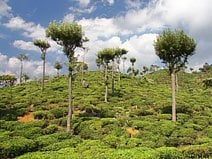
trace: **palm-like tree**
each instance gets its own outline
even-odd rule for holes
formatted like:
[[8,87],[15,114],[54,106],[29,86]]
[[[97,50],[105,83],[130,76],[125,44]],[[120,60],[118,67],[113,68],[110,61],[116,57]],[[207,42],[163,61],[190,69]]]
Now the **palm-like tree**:
[[59,70],[62,69],[62,64],[58,61],[56,61],[54,65],[54,67],[57,71],[57,75],[59,78]]
[[28,59],[28,56],[25,54],[19,54],[17,58],[20,60],[21,64],[20,70],[21,68],[20,73],[20,83],[22,83],[23,73],[23,61]]
[[132,73],[132,76],[134,76],[134,70],[135,72],[134,67],[134,65],[136,61],[136,58],[132,57],[133,58],[130,58],[131,65],[132,65],[131,69]]
[[50,46],[50,44],[46,41],[38,39],[37,38],[34,42],[33,41],[34,45],[40,48],[41,52],[41,58],[43,61],[43,69],[42,84],[42,92],[44,89],[44,85],[45,71],[45,67],[46,53],[47,50]]
[[97,57],[97,59],[101,59],[100,60],[104,66],[105,70],[105,102],[108,102],[108,83],[109,85],[108,78],[108,67],[110,62],[114,57],[114,56],[113,52],[111,48],[106,48],[104,49],[99,51]]

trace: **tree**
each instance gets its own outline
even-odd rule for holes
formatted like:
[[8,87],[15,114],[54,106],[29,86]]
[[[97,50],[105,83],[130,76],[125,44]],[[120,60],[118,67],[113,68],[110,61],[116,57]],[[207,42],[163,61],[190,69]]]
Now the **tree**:
[[57,71],[57,75],[59,78],[59,70],[62,69],[62,64],[58,61],[56,61],[54,65],[54,67]]
[[36,39],[33,43],[34,43],[34,45],[40,48],[41,52],[41,58],[43,61],[43,68],[42,83],[42,92],[44,89],[44,85],[45,71],[45,67],[46,53],[47,50],[50,46],[50,44],[46,41],[40,39]]
[[145,75],[149,70],[147,66],[143,66],[143,75]]
[[23,73],[23,61],[28,59],[28,56],[25,54],[19,54],[17,58],[20,60],[21,64],[20,70],[21,68],[20,73],[20,83],[22,83]]
[[132,65],[132,69],[133,68],[136,61],[136,58],[132,57],[131,59],[130,57],[130,61]]
[[25,82],[31,78],[25,73],[24,72],[23,77],[24,82]]
[[73,109],[72,106],[72,90],[73,74],[75,59],[74,55],[75,53],[75,49],[78,47],[83,47],[83,42],[89,41],[88,40],[88,39],[84,37],[81,26],[79,25],[75,22],[70,23],[66,22],[59,23],[55,22],[51,22],[46,30],[46,33],[47,37],[51,37],[51,39],[57,42],[57,44],[61,45],[63,48],[63,50],[68,59],[69,63],[68,67],[69,73],[69,84],[68,88],[69,96],[69,102],[67,120],[67,132],[69,135],[71,130],[72,124],[71,126]]
[[115,57],[117,64],[118,71],[119,75],[119,86],[120,84],[121,76],[120,73],[121,75],[120,70],[119,64],[120,66],[120,60],[123,55],[127,54],[128,51],[124,49],[116,48],[115,48],[114,52],[115,50]]
[[110,48],[107,48],[103,49],[98,52],[97,59],[99,59],[104,66],[105,72],[105,100],[103,101],[108,102],[108,83],[109,85],[108,78],[108,64],[110,63],[110,59],[111,61],[114,57],[113,50]]
[[102,64],[102,63],[101,59],[97,58],[96,60],[96,64],[99,71],[100,69],[100,68]]
[[135,75],[134,74],[135,70],[134,69],[134,65],[136,61],[136,58],[132,57],[131,59],[130,57],[131,66],[132,64],[131,70],[129,67],[128,72],[131,71],[132,73],[133,78]]
[[194,39],[193,39],[189,37],[181,30],[172,31],[168,29],[158,36],[154,44],[155,51],[156,53],[162,61],[164,63],[168,66],[169,72],[171,76],[172,86],[172,121],[176,122],[176,77],[176,73],[179,72],[182,67],[184,67],[187,62],[189,56],[193,55],[196,47],[196,43],[195,43]]

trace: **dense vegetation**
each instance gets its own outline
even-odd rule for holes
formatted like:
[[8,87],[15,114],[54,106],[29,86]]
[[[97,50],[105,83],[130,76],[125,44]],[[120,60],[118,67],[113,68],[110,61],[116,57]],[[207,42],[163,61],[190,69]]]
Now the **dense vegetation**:
[[73,107],[74,105],[73,123],[71,135],[67,135],[66,130],[68,108],[68,84],[66,76],[48,78],[45,82],[45,88],[42,93],[39,82],[35,81],[24,83],[11,87],[5,87],[0,89],[0,158],[37,159],[42,158],[55,159],[65,158],[80,159],[172,159],[210,158],[212,155],[212,98],[211,100],[212,90],[210,85],[206,86],[204,81],[212,76],[211,70],[207,72],[191,73],[180,72],[178,76],[179,82],[177,97],[177,123],[171,122],[171,84],[169,75],[167,70],[160,70],[141,77],[133,77],[129,75],[121,75],[120,85],[118,85],[118,73],[115,73],[115,91],[113,97],[111,90],[111,80],[109,84],[109,95],[107,104],[104,101],[104,92],[105,86],[103,72],[99,71],[91,72],[85,72],[84,77],[89,84],[88,88],[82,88],[80,75],[76,77],[73,83]]

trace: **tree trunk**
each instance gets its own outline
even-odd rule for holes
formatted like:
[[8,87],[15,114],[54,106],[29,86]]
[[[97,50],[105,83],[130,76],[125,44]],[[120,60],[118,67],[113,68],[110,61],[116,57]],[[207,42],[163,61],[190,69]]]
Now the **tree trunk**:
[[57,77],[59,77],[59,69],[57,69]]
[[21,64],[20,77],[20,85],[22,82],[23,70],[23,62],[21,60]]
[[179,75],[175,74],[175,82],[176,88],[176,92],[178,92],[178,86],[179,88],[178,83],[178,76]]
[[112,63],[112,95],[114,95],[114,91],[115,87],[114,89],[115,85],[114,81],[115,83],[114,78],[114,60]]
[[106,63],[105,72],[105,102],[108,102],[108,73],[107,68],[108,70],[108,66]]
[[121,82],[121,74],[119,64],[118,65],[118,77],[119,83],[119,87],[121,87],[120,80]]
[[84,62],[82,66],[81,67],[81,72],[82,70],[81,74],[82,72],[81,77],[81,83],[83,86],[84,76],[84,72],[83,68]]
[[172,121],[175,122],[176,122],[176,78],[175,80],[176,76],[175,72],[174,72],[172,73],[171,74],[172,88]]
[[45,72],[45,53],[43,53],[43,70],[42,83],[42,91],[44,91],[44,86]]
[[70,134],[71,130],[72,115],[72,73],[70,73],[69,78],[68,93],[69,91],[69,104],[68,108],[67,123],[67,134]]

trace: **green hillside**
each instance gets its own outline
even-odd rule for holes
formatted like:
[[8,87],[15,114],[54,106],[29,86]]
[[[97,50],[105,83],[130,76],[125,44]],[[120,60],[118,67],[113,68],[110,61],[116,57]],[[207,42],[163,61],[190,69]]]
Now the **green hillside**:
[[170,78],[166,70],[160,70],[142,77],[136,78],[126,75],[122,75],[121,82],[118,82],[118,75],[116,75],[115,88],[115,95],[111,96],[111,88],[109,88],[109,103],[104,103],[104,83],[103,72],[98,71],[86,72],[85,75],[86,80],[89,84],[89,88],[83,88],[80,81],[81,79],[80,75],[75,78],[73,89],[73,98],[74,112],[71,135],[66,135],[66,117],[68,109],[68,86],[67,77],[63,76],[57,78],[53,77],[46,80],[44,93],[41,90],[40,84],[37,80],[12,87],[0,88],[0,158],[37,159],[64,159],[68,158],[73,159],[173,159],[212,158],[212,88],[204,85],[203,81],[208,78],[212,78],[212,72],[188,73],[180,72],[178,76],[177,109],[177,123],[171,122],[171,97]]

